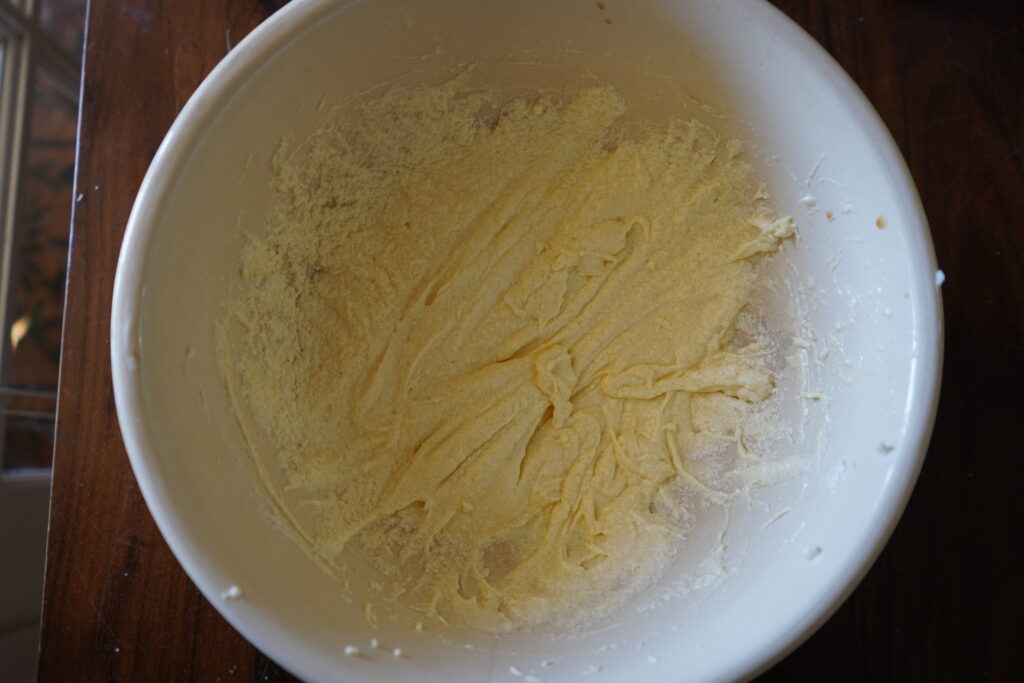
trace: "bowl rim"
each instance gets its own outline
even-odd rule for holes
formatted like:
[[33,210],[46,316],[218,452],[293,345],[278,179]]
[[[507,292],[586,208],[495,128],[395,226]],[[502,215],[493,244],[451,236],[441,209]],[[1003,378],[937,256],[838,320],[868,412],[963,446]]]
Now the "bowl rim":
[[[143,393],[138,370],[138,333],[146,255],[162,211],[193,148],[219,114],[220,109],[266,61],[306,27],[359,0],[305,0],[287,5],[247,34],[204,79],[171,125],[149,166],[130,213],[119,255],[112,296],[110,352],[113,389],[119,424],[129,460],[145,502],[168,546],[193,582],[211,604],[248,641],[293,673],[310,676],[315,670],[285,630],[221,605],[217,568],[200,553],[177,514],[157,470],[152,439],[143,420]],[[914,333],[918,356],[911,368],[899,460],[894,460],[891,477],[875,511],[876,526],[851,551],[851,561],[834,570],[818,602],[761,647],[723,664],[715,680],[749,679],[770,668],[796,649],[833,615],[865,577],[892,534],[910,498],[926,454],[936,416],[942,372],[943,326],[941,295],[937,286],[922,289],[926,297],[916,299]],[[818,68],[859,122],[893,181],[907,230],[933,273],[938,266],[925,212],[908,167],[887,127],[862,91],[828,52],[788,16],[765,0],[743,3],[743,9],[774,29]]]

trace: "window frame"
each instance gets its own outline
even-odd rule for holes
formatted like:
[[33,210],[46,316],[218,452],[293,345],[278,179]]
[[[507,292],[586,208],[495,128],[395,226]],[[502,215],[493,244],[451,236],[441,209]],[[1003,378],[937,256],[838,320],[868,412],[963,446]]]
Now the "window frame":
[[27,478],[49,483],[50,468],[39,468],[7,470],[3,468],[7,416],[24,412],[7,408],[8,396],[25,395],[53,399],[55,411],[38,414],[45,419],[55,419],[57,392],[28,390],[6,386],[6,371],[10,349],[7,337],[10,306],[11,279],[14,275],[14,237],[19,218],[19,196],[27,160],[27,138],[32,114],[33,94],[36,72],[42,72],[59,92],[77,105],[81,86],[81,62],[71,55],[46,32],[39,22],[39,10],[43,0],[0,0],[0,44],[2,48],[2,63],[0,67],[0,323],[3,327],[0,358],[0,484],[16,479],[23,486]]

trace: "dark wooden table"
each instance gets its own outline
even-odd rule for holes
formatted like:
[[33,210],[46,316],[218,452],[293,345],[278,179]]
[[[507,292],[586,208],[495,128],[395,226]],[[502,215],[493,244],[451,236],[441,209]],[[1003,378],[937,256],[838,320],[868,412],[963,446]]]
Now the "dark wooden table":
[[[930,218],[940,265],[948,276],[944,289],[947,335],[943,395],[932,445],[918,486],[899,528],[868,577],[825,627],[763,678],[768,680],[861,681],[877,679],[959,681],[1024,679],[1024,662],[1019,651],[1024,536],[1023,451],[1017,430],[1024,424],[1024,91],[1024,4],[1017,0],[776,0],[777,5],[819,39],[862,87],[892,131],[911,168]],[[172,556],[151,519],[129,467],[116,422],[109,369],[109,305],[118,249],[135,193],[162,136],[195,87],[232,45],[282,4],[273,0],[92,0],[88,20],[76,195],[66,314],[40,662],[42,680],[283,680],[291,677],[240,637],[199,594]]]

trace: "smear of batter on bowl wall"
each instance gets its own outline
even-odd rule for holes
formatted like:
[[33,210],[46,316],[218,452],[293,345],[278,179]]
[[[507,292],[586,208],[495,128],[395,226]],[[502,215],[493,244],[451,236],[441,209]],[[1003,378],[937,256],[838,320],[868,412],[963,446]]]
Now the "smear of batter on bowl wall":
[[763,409],[775,382],[765,358],[770,342],[735,330],[758,282],[758,259],[794,233],[793,221],[773,215],[759,177],[742,156],[742,145],[694,121],[647,128],[620,126],[628,107],[613,87],[586,87],[569,94],[509,97],[456,79],[437,87],[394,90],[329,115],[315,134],[294,148],[284,143],[274,159],[276,203],[265,232],[248,240],[229,305],[231,321],[221,328],[219,360],[239,409],[249,411],[272,444],[285,488],[314,513],[308,536],[313,552],[328,563],[351,551],[380,573],[380,594],[447,623],[495,631],[584,624],[612,611],[656,581],[673,561],[696,505],[722,503],[728,494],[701,476],[693,463],[711,458],[723,477],[757,465],[750,443],[773,428]]

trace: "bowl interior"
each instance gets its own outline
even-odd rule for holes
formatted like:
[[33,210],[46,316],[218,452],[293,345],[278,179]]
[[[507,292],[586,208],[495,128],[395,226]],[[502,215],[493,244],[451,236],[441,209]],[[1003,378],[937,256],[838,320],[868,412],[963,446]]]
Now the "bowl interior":
[[[939,323],[934,258],[920,205],[899,154],[864,98],[815,43],[767,4],[731,1],[552,2],[482,3],[476,0],[361,2],[308,1],[287,7],[238,46],[195,95],[165,141],[139,196],[123,248],[115,294],[112,348],[117,405],[129,454],[150,508],[176,555],[204,593],[246,637],[298,675],[311,679],[478,681],[532,675],[546,681],[569,680],[591,670],[616,680],[638,670],[648,680],[735,678],[768,663],[824,619],[868,566],[898,518],[919,467],[933,418],[939,361]],[[792,450],[812,464],[807,472],[756,494],[760,504],[735,511],[724,540],[726,573],[713,590],[697,591],[629,615],[599,632],[572,638],[530,636],[462,637],[418,631],[382,620],[372,629],[359,600],[347,601],[321,569],[270,523],[216,364],[214,331],[246,232],[259,231],[268,207],[269,161],[283,135],[311,132],[327,105],[387,82],[414,84],[439,80],[471,60],[487,79],[512,85],[562,85],[595,80],[617,84],[644,117],[694,116],[750,140],[779,209],[797,219],[800,237],[772,267],[779,296],[798,301],[800,348],[795,351],[806,383],[790,400],[802,417]],[[220,594],[236,584],[243,599],[225,601]],[[364,656],[345,656],[345,645],[360,646]],[[371,637],[387,650],[369,651]]]

